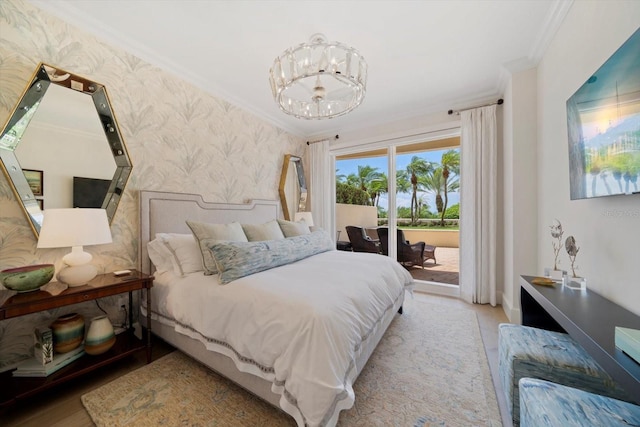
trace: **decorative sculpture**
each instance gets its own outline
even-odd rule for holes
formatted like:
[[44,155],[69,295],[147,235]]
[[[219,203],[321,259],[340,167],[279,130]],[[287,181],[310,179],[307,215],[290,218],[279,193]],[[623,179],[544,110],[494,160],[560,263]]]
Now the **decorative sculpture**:
[[559,263],[558,259],[561,248],[562,249],[563,245],[562,241],[563,231],[561,223],[555,218],[555,224],[550,226],[551,232],[551,236],[557,241],[552,242],[554,253],[554,270],[556,271],[560,269],[558,267]]
[[575,260],[580,248],[576,246],[576,242],[573,236],[569,236],[565,242],[565,247],[569,256],[571,264],[572,273],[574,278],[578,277],[575,270]]

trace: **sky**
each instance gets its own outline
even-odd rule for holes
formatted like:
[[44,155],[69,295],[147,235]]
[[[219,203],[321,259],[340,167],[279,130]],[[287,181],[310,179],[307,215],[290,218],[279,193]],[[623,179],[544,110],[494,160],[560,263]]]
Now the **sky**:
[[[383,172],[390,176],[387,172],[387,156],[371,157],[359,159],[337,160],[336,163],[337,174],[342,175],[357,174],[359,164],[363,167],[367,165],[378,169],[378,172]],[[440,163],[442,154],[449,149],[443,150],[435,150],[418,153],[399,154],[396,158],[396,166],[398,170],[405,170],[412,157],[417,156],[423,158],[428,161]],[[435,194],[422,192],[418,191],[418,197],[422,196],[427,203],[431,212],[436,212]],[[411,203],[411,192],[407,193],[399,193],[396,198],[398,206],[410,207]],[[449,207],[455,204],[459,203],[459,192],[453,193],[449,192]],[[380,198],[379,206],[388,211],[388,199],[386,195],[382,195]]]

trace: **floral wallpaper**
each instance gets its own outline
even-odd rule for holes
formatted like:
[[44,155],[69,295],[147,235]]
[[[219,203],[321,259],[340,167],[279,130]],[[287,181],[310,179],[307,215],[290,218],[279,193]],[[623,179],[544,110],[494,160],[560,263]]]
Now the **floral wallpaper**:
[[[202,194],[206,201],[241,203],[253,198],[277,199],[279,177],[285,153],[303,156],[306,146],[303,141],[227,102],[207,94],[187,82],[124,51],[109,45],[22,0],[1,0],[0,6],[0,124],[6,122],[38,63],[43,62],[65,69],[105,85],[133,164],[133,170],[112,225],[113,244],[86,248],[101,272],[138,267],[138,191],[142,189]],[[53,263],[61,269],[61,259],[68,249],[36,249],[36,239],[4,175],[0,175],[0,269],[40,263]],[[86,304],[0,321],[0,371],[29,356],[33,345],[31,334],[35,324],[46,324],[62,314],[74,311],[83,314],[88,319],[101,313],[94,303]],[[119,310],[123,298],[109,298],[99,301],[115,325],[121,323],[123,315]]]

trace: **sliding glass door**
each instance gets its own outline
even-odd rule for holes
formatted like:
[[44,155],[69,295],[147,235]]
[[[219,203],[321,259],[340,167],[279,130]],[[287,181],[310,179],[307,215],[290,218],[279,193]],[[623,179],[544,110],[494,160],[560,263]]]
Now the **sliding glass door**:
[[459,280],[459,163],[460,159],[459,136],[429,141],[394,145],[373,150],[352,151],[344,154],[336,153],[336,221],[343,245],[350,241],[346,231],[347,226],[363,227],[366,237],[378,242],[378,251],[394,258],[410,272],[416,281],[428,290],[446,294],[457,295]]

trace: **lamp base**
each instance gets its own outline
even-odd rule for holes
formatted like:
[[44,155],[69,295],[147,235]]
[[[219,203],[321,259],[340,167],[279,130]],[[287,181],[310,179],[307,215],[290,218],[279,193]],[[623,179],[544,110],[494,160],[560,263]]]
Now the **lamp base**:
[[67,266],[61,269],[57,275],[57,279],[61,282],[66,283],[70,287],[76,287],[85,285],[97,275],[97,268],[91,264],[83,264],[85,265]]

